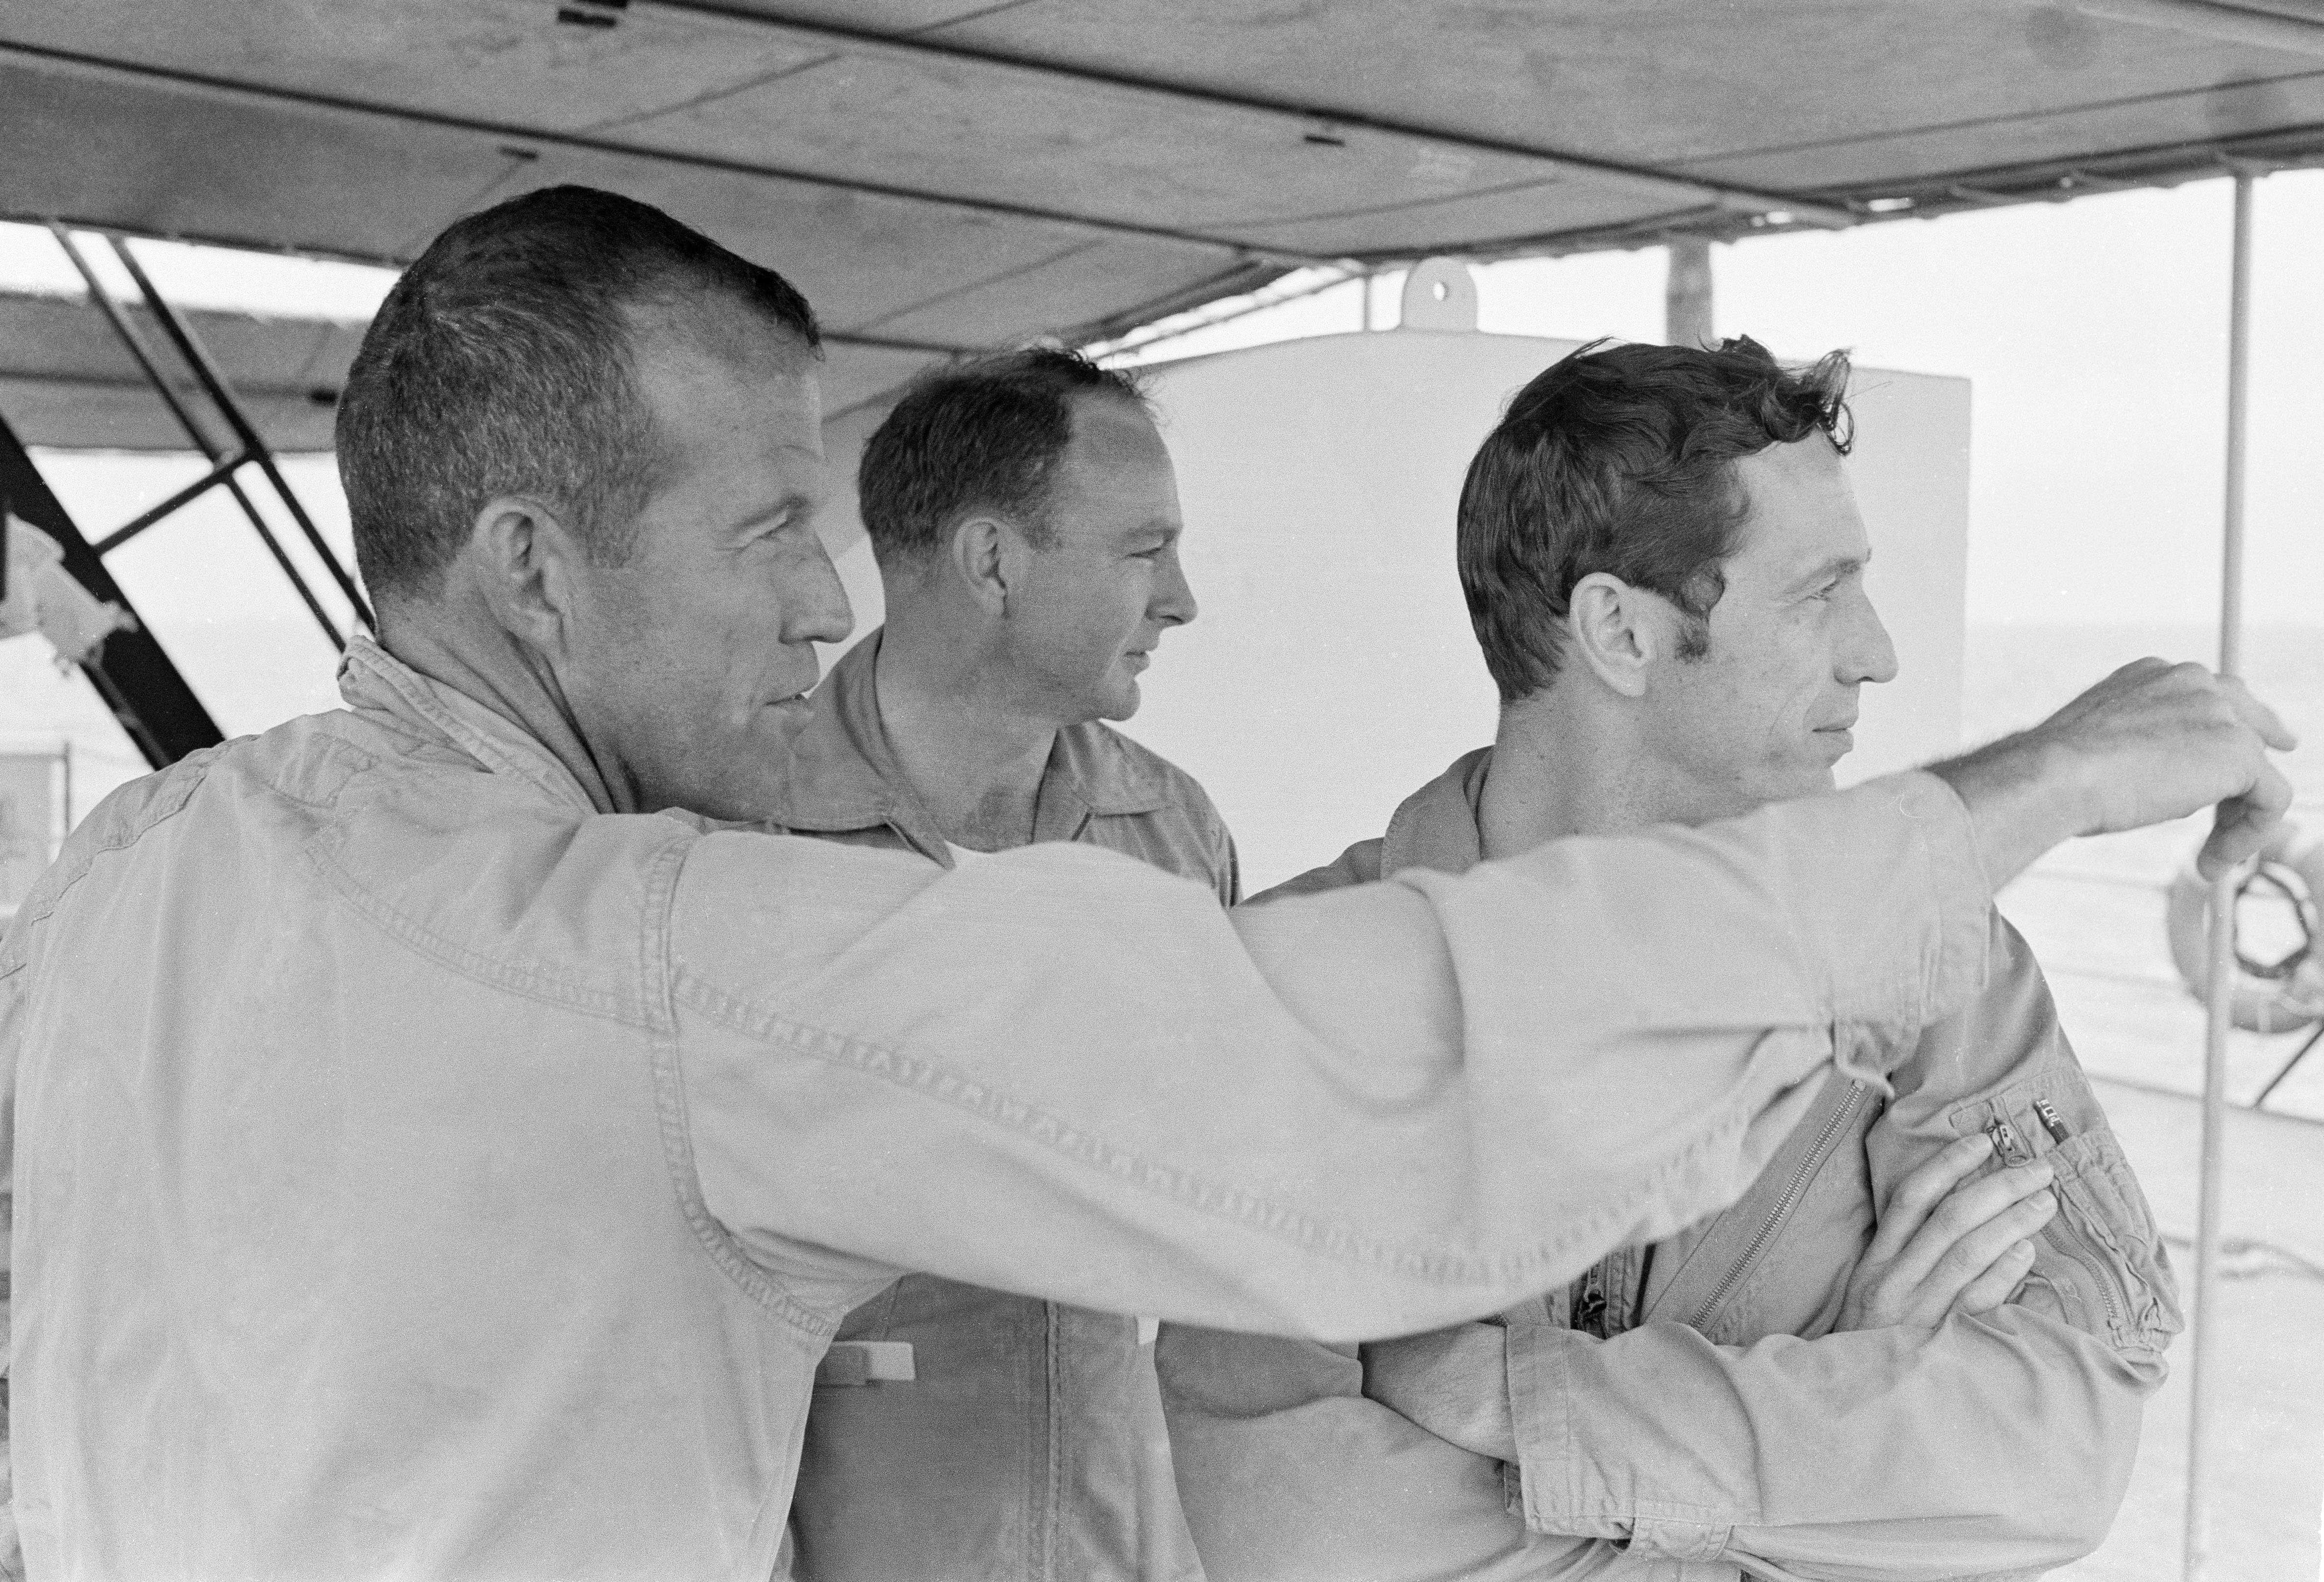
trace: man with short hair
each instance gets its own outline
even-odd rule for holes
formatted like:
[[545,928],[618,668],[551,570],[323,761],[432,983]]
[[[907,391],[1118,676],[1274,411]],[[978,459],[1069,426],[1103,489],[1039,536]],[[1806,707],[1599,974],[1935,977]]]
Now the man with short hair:
[[[2289,800],[2266,748],[2289,737],[2246,692],[2192,671],[2115,680],[1998,752],[1695,831],[1542,850],[1460,879],[1394,882],[1229,918],[1204,888],[1085,845],[1048,842],[961,866],[759,832],[817,661],[851,616],[810,521],[823,491],[816,319],[785,282],[641,203],[559,187],[457,221],[405,272],[365,335],[339,408],[342,469],[381,636],[349,645],[338,709],[206,751],[120,789],[78,826],[0,940],[0,1146],[10,1161],[12,1503],[33,1576],[765,1579],[778,1561],[812,1378],[840,1318],[904,1270],[1183,1321],[1354,1337],[1437,1328],[1558,1284],[1619,1242],[1661,1236],[1733,1200],[1810,1104],[1838,1022],[1940,1013],[1964,1002],[1982,971],[1989,891],[2059,839],[2224,805],[2211,865],[2251,851]],[[1570,1106],[1645,1067],[1656,1076],[1611,1147]],[[1644,963],[1722,957],[1732,976],[1689,985]],[[1683,908],[1589,898],[1684,893]]]
[[[2024,1576],[2067,1562],[2101,1540],[2126,1487],[2142,1413],[2180,1319],[2160,1234],[2066,1041],[2026,945],[1996,912],[1985,990],[1950,1018],[1843,1029],[1850,1050],[1783,1150],[1736,1207],[1668,1238],[1617,1251],[1565,1290],[1480,1323],[1357,1347],[1165,1327],[1159,1355],[1185,1508],[1213,1582],[1682,1575],[1690,1578]],[[1862,584],[1871,549],[1848,483],[1844,356],[1793,372],[1746,338],[1712,349],[1593,344],[1520,390],[1471,464],[1459,507],[1458,569],[1502,704],[1498,735],[1399,806],[1385,835],[1259,899],[1315,894],[1411,867],[1451,874],[1538,842],[1700,823],[1831,788],[1866,686],[1893,679],[1897,660]],[[1721,973],[1715,956],[1664,959],[1674,979]]]
[[[771,825],[787,832],[918,853],[947,867],[1037,841],[1077,841],[1123,853],[1202,884],[1227,906],[1239,899],[1234,847],[1223,821],[1192,777],[1103,724],[1135,713],[1142,672],[1164,634],[1197,613],[1177,556],[1181,524],[1171,459],[1133,379],[1065,351],[1034,347],[945,369],[918,381],[867,441],[859,470],[859,501],[881,574],[887,620],[834,666],[797,741]],[[1177,1507],[1150,1353],[1135,1318],[909,1273],[844,1320],[811,1406],[794,1508],[795,1573],[806,1582],[873,1582],[945,1575],[973,1554],[979,1577],[1174,1579],[1198,1570]]]

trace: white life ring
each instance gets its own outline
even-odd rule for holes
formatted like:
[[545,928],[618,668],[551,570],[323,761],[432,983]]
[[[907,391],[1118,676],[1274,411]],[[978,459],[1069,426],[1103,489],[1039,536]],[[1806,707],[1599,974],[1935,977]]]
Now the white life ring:
[[[2310,833],[2287,821],[2263,848],[2236,889],[2237,900],[2255,887],[2271,890],[2292,902],[2303,936],[2300,947],[2277,961],[2255,961],[2236,948],[2237,970],[2230,999],[2233,1025],[2262,1033],[2287,1032],[2324,1019],[2324,834]],[[2169,892],[2166,924],[2171,953],[2186,986],[2198,1000],[2207,996],[2209,976],[2208,920],[2210,886],[2190,865],[2173,880]]]

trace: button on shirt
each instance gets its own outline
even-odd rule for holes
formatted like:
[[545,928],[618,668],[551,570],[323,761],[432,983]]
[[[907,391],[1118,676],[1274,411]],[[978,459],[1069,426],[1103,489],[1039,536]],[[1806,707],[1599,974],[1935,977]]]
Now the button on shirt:
[[1664,1236],[1736,1199],[1805,1111],[1840,1021],[1941,1016],[1981,980],[1988,902],[1964,806],[1941,782],[1910,774],[1693,831],[1555,846],[1457,877],[1432,874],[1228,914],[1213,892],[1085,844],[1033,846],[952,871],[918,857],[612,810],[601,788],[506,716],[356,639],[340,672],[345,708],[211,749],[121,788],[80,823],[0,941],[0,1150],[10,1164],[12,1504],[32,1576],[766,1579],[777,1563],[815,1372],[841,1318],[903,1271],[1181,1322],[1352,1340],[1444,1327],[1564,1283],[1617,1244]]
[[[966,1573],[987,1578],[1171,1581],[1200,1574],[1178,1506],[1151,1356],[1135,1318],[912,1273],[847,1317],[838,1333],[838,1359],[868,1344],[912,1347],[912,1380],[863,1380],[826,1366],[811,1408],[793,1513],[796,1575],[805,1582],[872,1582]],[[1194,779],[1102,723],[1060,730],[1037,795],[1035,840],[1082,842],[1121,852],[1210,887],[1225,905],[1238,898],[1234,848],[1222,820]],[[986,859],[945,840],[897,764],[877,706],[877,632],[843,657],[815,697],[815,716],[798,738],[776,826],[791,832],[917,851],[949,867]]]

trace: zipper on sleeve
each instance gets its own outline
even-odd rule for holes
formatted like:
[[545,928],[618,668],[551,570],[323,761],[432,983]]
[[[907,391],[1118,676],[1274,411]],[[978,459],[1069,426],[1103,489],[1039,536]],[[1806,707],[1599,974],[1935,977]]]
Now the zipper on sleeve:
[[1991,1142],[1995,1154],[2004,1167],[2015,1167],[2032,1162],[2034,1158],[2034,1151],[2025,1145],[2016,1131],[2005,1116],[1996,1115],[1984,1129]]
[[1825,1122],[1809,1155],[1796,1167],[1783,1193],[1741,1254],[1729,1269],[1707,1300],[1686,1322],[1692,1328],[1703,1330],[1765,1250],[1831,1153],[1843,1129],[1853,1117],[1867,1091],[1866,1082],[1854,1080],[1844,1101]]
[[2123,1332],[2122,1313],[2113,1290],[2113,1283],[2096,1259],[2086,1255],[2075,1244],[2080,1240],[2078,1234],[2062,1227],[2063,1210],[2062,1202],[2059,1213],[2043,1230],[2042,1237],[2065,1259],[2081,1269],[2099,1293],[2109,1325],[2109,1340]]
[[[2066,1219],[2064,1183],[2061,1180],[2052,1185],[2060,1205],[2057,1212],[2039,1234],[2042,1240],[2061,1258],[2080,1270],[2099,1296],[2109,1325],[2109,1339],[2123,1334],[2123,1313],[2111,1280],[2098,1260],[2083,1251],[2081,1234],[2070,1228]],[[2032,1162],[2037,1155],[2006,1117],[1997,1114],[1985,1128],[2003,1165],[2015,1166]],[[2046,1099],[2036,1098],[2033,1106],[2035,1115],[2054,1143],[2062,1145],[2070,1135],[2064,1123]]]

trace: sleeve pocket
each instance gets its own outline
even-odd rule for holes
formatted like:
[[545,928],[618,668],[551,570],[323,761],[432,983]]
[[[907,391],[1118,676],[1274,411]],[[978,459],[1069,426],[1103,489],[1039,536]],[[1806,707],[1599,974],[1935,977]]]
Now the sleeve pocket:
[[[2052,1162],[2061,1209],[2038,1237],[2034,1266],[2012,1300],[2053,1316],[2105,1341],[2128,1360],[2154,1362],[2183,1325],[2170,1262],[2148,1204],[2094,1096],[2071,1067],[2053,1067],[2041,1077],[1957,1108],[1948,1116],[1957,1135],[1981,1130],[1995,1137],[1999,1166],[2040,1157]],[[2061,1142],[2052,1129],[2053,1123],[2068,1131]]]

